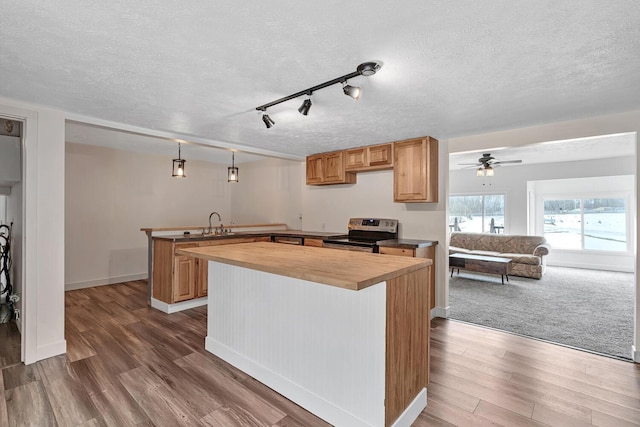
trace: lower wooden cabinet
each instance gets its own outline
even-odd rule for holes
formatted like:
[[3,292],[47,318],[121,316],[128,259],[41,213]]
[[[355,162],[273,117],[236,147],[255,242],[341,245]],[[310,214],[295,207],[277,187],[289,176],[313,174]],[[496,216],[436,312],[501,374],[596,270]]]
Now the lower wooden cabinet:
[[176,255],[175,250],[184,248],[234,244],[261,241],[271,241],[269,236],[264,237],[212,239],[195,242],[174,242],[170,240],[154,239],[153,270],[153,284],[152,297],[165,303],[171,304],[207,296],[208,288],[208,261],[181,255]]
[[430,270],[430,281],[429,285],[430,293],[430,309],[435,308],[435,268],[436,264],[435,253],[435,245],[430,246],[413,248],[385,247],[379,247],[379,254],[413,257],[430,259],[433,262]]
[[304,244],[305,246],[322,247],[323,245],[323,239],[309,238],[305,238],[304,240]]

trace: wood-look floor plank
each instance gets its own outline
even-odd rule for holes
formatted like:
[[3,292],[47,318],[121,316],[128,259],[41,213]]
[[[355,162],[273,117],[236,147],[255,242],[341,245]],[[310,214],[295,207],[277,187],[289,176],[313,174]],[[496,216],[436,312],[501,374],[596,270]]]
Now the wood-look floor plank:
[[201,419],[203,425],[211,427],[265,427],[269,425],[257,419],[254,415],[247,411],[234,405],[225,404]]
[[12,321],[0,324],[0,368],[14,365],[20,363],[21,359],[21,336],[19,332],[15,321]]
[[428,402],[427,408],[420,416],[413,426],[430,426],[435,424],[434,420],[440,420],[454,426],[467,426],[482,427],[495,426],[495,423],[474,413],[463,410],[456,406],[454,401],[442,402],[441,400],[431,398]]
[[47,394],[41,381],[32,381],[16,387],[6,390],[6,399],[9,424],[10,427],[22,427],[26,426],[41,427],[50,427],[58,426],[54,413],[49,402]]
[[118,380],[113,383],[108,385],[103,391],[96,393],[90,395],[93,405],[97,408],[103,419],[108,426],[125,426],[148,425],[153,425],[149,418],[138,403]]
[[176,361],[177,364],[193,376],[200,378],[200,385],[215,395],[217,399],[228,405],[240,408],[254,414],[260,421],[272,426],[287,415],[276,408],[254,393],[237,380],[234,376],[229,375],[230,371],[227,369],[221,369],[218,364],[200,353],[194,353]]
[[277,393],[275,393],[268,387],[252,377],[248,377],[241,382],[245,387],[260,397],[270,405],[288,415],[284,419],[279,421],[276,425],[280,426],[285,425],[301,425],[307,427],[327,427],[331,425]]
[[[204,350],[207,314],[207,306],[168,315],[147,306],[147,288],[145,280],[67,292],[65,296],[67,355],[47,359],[28,366],[18,365],[0,370],[0,426],[46,425],[103,426],[228,425],[286,427],[326,427],[326,423],[249,376]],[[624,427],[640,423],[640,365],[629,363],[467,324],[434,318],[431,333],[432,362],[431,381],[428,387],[428,405],[413,426],[487,426],[491,425],[544,426],[583,426]]]
[[201,426],[202,424],[195,415],[191,413],[178,396],[170,389],[154,374],[144,367],[140,367],[123,373],[118,376],[122,384],[133,397],[140,407],[154,424],[160,427],[166,426],[173,427],[178,425]]
[[581,421],[575,418],[556,411],[543,405],[536,404],[532,415],[532,419],[553,427],[581,427],[592,426],[590,418],[589,422]]
[[7,390],[41,380],[41,378],[36,365],[17,365],[15,366],[3,369],[3,375],[4,389]]
[[6,426],[9,424],[8,417],[6,402],[6,398],[4,386],[3,375],[2,370],[0,370],[0,426]]
[[140,364],[156,375],[174,394],[179,396],[184,404],[195,417],[200,418],[221,407],[223,403],[207,393],[198,383],[199,377],[191,377],[191,374],[181,368],[160,351],[153,349],[139,355],[138,359]]

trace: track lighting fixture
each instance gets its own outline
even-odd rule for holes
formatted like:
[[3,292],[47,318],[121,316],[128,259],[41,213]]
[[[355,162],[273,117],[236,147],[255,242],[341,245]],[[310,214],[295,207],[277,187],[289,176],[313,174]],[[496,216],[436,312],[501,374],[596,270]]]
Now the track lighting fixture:
[[179,142],[179,154],[178,159],[173,159],[172,176],[172,177],[179,178],[186,178],[185,171],[185,166],[186,160],[182,159],[181,158],[181,146]]
[[265,112],[262,116],[262,119],[265,124],[267,128],[271,128],[275,123]]
[[308,115],[310,109],[312,105],[311,98],[310,100],[310,95],[309,93],[309,98],[305,99],[302,104],[298,109],[298,110],[301,114],[305,116]]
[[358,100],[360,96],[361,92],[361,91],[360,87],[356,87],[349,85],[346,81],[344,82],[343,83],[343,90],[344,94],[351,97],[355,100]]
[[232,166],[228,168],[228,182],[239,182],[238,180],[238,176],[239,168],[235,167],[234,158],[234,152],[232,152]]
[[[362,91],[360,87],[351,86],[347,83],[348,79],[354,78],[358,76],[370,76],[374,74],[382,67],[382,63],[378,62],[366,62],[359,65],[355,71],[320,84],[284,97],[263,105],[256,107],[256,110],[263,112],[262,119],[268,129],[276,123],[266,114],[267,108],[304,95],[310,96],[312,92],[322,89],[335,84],[341,83],[343,86],[343,92],[347,95],[357,100],[360,96]],[[298,109],[301,114],[307,115],[312,104],[310,99],[306,99]]]

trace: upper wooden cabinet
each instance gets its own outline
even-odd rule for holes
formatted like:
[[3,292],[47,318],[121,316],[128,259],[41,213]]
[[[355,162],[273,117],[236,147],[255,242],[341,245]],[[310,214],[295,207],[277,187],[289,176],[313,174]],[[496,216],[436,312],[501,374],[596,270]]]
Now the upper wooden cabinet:
[[394,201],[407,203],[414,202],[438,202],[438,140],[427,136],[420,138],[396,142],[394,144]]
[[333,184],[356,183],[356,174],[346,171],[345,166],[345,151],[334,152],[318,154],[307,157],[306,180],[308,185],[324,185]]
[[359,171],[380,170],[389,169],[393,168],[393,144],[391,143],[350,149],[345,151],[346,155],[346,170],[355,172]]

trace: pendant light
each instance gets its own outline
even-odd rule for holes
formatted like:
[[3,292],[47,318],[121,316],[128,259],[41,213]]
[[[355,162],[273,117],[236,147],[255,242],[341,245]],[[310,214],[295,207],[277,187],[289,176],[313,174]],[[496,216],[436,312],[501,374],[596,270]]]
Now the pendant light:
[[239,170],[238,167],[235,167],[234,158],[234,152],[232,152],[232,166],[228,168],[228,182],[239,182],[238,179],[238,174]]
[[186,160],[182,159],[181,158],[181,145],[179,142],[179,154],[178,159],[173,159],[172,176],[172,177],[179,178],[186,178],[185,171],[185,166]]

